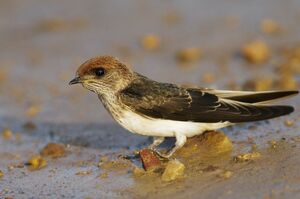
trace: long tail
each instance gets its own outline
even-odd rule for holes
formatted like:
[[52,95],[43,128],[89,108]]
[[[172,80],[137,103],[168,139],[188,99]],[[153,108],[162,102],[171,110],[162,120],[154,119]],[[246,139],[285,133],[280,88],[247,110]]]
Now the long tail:
[[[229,110],[225,112],[219,114],[220,118],[224,118],[224,120],[227,120],[234,123],[246,122],[263,120],[277,117],[285,115],[292,113],[295,109],[291,106],[281,105],[274,105],[254,104],[235,101],[227,99],[224,99],[221,101],[225,102]],[[233,110],[238,110],[238,114],[232,114]]]
[[216,90],[208,90],[209,93],[214,94],[221,98],[247,103],[254,104],[264,104],[271,103],[275,101],[280,100],[284,98],[288,98],[295,95],[299,93],[300,92],[295,90],[287,91],[270,91],[256,92],[240,91],[236,91]]

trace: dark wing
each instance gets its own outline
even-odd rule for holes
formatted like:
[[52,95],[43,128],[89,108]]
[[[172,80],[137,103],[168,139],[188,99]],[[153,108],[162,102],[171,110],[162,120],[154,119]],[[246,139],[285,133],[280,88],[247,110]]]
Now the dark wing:
[[182,121],[187,121],[211,123],[222,122],[228,121],[234,123],[253,121],[261,120],[276,117],[290,113],[293,111],[293,107],[285,106],[272,106],[254,105],[247,103],[240,102],[228,99],[222,99],[213,94],[196,89],[179,87],[173,84],[166,84],[155,82],[143,77],[140,79],[136,80],[130,84],[127,88],[120,92],[120,100],[133,110],[140,114],[153,118]]

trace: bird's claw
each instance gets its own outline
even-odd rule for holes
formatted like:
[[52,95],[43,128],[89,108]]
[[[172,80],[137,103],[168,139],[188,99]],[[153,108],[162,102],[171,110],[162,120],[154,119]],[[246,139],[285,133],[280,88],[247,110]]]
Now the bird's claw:
[[164,160],[169,160],[172,154],[168,153],[165,154],[160,152],[159,151],[154,149],[155,150],[152,149],[153,152],[160,158]]

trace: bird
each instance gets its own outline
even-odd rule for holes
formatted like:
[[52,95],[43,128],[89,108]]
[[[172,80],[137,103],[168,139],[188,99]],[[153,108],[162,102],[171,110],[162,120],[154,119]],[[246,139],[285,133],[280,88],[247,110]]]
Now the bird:
[[[235,124],[269,119],[289,114],[295,110],[292,106],[284,105],[271,105],[270,103],[282,98],[290,97],[299,93],[297,90],[279,91],[238,91],[220,90],[205,88],[183,87],[176,84],[158,82],[144,76],[134,71],[129,67],[117,58],[107,55],[103,55],[88,60],[79,66],[74,79],[69,82],[69,85],[80,84],[85,88],[95,93],[114,120],[127,130],[133,133],[153,137],[153,142],[148,147],[162,157],[169,158],[186,143],[187,138],[199,135],[206,131],[212,131]],[[175,145],[165,153],[158,152],[157,148],[164,140],[167,137],[176,137]]]

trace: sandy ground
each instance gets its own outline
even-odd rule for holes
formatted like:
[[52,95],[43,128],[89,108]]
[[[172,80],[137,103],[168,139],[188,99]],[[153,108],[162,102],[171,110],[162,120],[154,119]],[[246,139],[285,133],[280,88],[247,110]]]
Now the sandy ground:
[[[139,160],[124,160],[119,156],[129,154],[148,145],[152,139],[128,133],[116,124],[102,106],[95,95],[78,86],[68,87],[69,80],[73,78],[78,65],[87,59],[96,55],[105,54],[114,55],[132,65],[135,70],[156,80],[224,89],[234,88],[239,89],[249,80],[257,78],[266,79],[277,79],[281,77],[276,69],[284,59],[283,49],[300,47],[300,2],[296,0],[273,0],[179,1],[149,1],[127,0],[121,1],[71,0],[55,1],[21,0],[0,0],[0,130],[11,129],[12,136],[0,136],[0,169],[4,175],[0,179],[0,198],[209,198],[259,198],[263,199],[300,198],[300,121],[300,100],[299,96],[282,102],[295,106],[296,110],[292,115],[267,121],[245,124],[222,129],[234,145],[233,150],[225,153],[221,153],[198,146],[200,137],[190,140],[183,149],[174,156],[186,166],[184,176],[174,181],[166,183],[161,181],[161,173],[148,173],[138,174],[134,171],[142,166]],[[46,158],[48,165],[41,169],[32,171],[25,164],[33,154],[39,154],[41,149],[50,142],[63,143],[67,151],[64,157],[56,159]],[[245,43],[259,38],[269,45],[271,57],[268,61],[261,64],[250,64],[238,54],[240,49]],[[204,51],[201,59],[187,66],[181,66],[174,57],[178,50],[186,47],[199,47]],[[150,52],[141,47],[140,40],[147,33],[153,33],[161,38],[160,49]],[[263,19],[272,19],[280,25],[281,31],[276,35],[261,32],[260,24]],[[244,162],[233,161],[238,154],[256,151],[261,156]],[[294,73],[293,77],[299,90],[299,74]],[[204,74],[213,74],[214,78],[203,78]],[[296,69],[300,67],[300,63],[295,60]],[[161,147],[169,147],[173,140]],[[220,145],[212,143],[211,148]],[[279,87],[273,84],[270,89]]]

